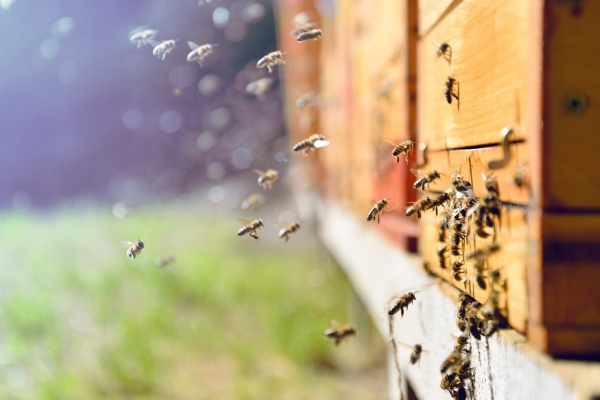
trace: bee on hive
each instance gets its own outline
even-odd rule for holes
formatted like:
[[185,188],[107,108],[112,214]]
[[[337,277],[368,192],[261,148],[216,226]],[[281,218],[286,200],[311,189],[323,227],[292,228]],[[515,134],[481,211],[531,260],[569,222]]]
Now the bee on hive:
[[455,99],[459,100],[459,94],[454,91],[454,87],[459,87],[459,83],[456,79],[452,77],[448,77],[444,85],[445,87],[444,94],[445,100],[446,98],[447,103],[451,104],[452,102],[452,97],[457,98]]

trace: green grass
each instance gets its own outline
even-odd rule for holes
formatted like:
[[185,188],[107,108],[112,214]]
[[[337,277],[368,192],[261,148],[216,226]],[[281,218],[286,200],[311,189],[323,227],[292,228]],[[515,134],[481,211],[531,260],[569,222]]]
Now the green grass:
[[[7,399],[348,399],[383,399],[385,395],[382,343],[378,340],[365,347],[353,342],[335,348],[321,336],[330,319],[346,320],[349,286],[340,271],[308,240],[305,245],[296,244],[236,237],[237,226],[225,219],[207,215],[189,215],[182,204],[139,208],[123,219],[114,218],[110,209],[90,206],[56,210],[45,215],[4,214],[0,227],[0,398]],[[139,239],[147,239],[145,248],[135,263],[126,257],[121,241]],[[170,254],[176,256],[176,262],[162,269],[154,265],[155,258]],[[308,284],[314,274],[324,279],[322,286]],[[364,382],[375,374],[377,384]]]

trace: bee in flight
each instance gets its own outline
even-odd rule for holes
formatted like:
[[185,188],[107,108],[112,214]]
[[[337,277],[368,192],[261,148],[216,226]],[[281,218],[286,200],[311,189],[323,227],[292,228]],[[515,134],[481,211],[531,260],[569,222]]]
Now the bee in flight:
[[447,102],[450,104],[452,103],[452,97],[456,98],[458,101],[459,99],[458,89],[457,91],[454,90],[454,86],[458,86],[456,87],[459,88],[459,84],[457,80],[456,79],[452,77],[448,77],[444,85],[445,85],[444,96]]
[[258,184],[260,185],[265,189],[271,189],[273,184],[278,178],[279,176],[277,171],[272,169],[270,169],[264,172],[256,169],[253,171],[259,175],[258,180]]
[[297,108],[301,109],[309,105],[318,99],[318,95],[314,92],[310,92],[303,95],[297,99],[296,103],[295,103]]
[[322,30],[320,29],[313,29],[306,31],[299,34],[296,38],[297,42],[302,42],[316,40],[322,37]]
[[174,49],[176,44],[176,40],[166,40],[156,45],[153,50],[153,55],[157,56],[157,58],[164,60],[167,54],[171,52]]
[[329,141],[325,140],[326,138],[319,134],[312,134],[309,138],[305,139],[293,146],[292,150],[295,152],[303,151],[304,156],[308,154],[313,150],[319,148],[325,147],[325,146],[329,145]]
[[147,29],[137,33],[131,36],[130,41],[136,44],[137,48],[141,48],[144,44],[152,44],[152,42],[158,43],[154,39],[158,31],[151,29]]
[[409,361],[411,365],[415,365],[420,359],[423,352],[429,352],[426,350],[424,350],[421,344],[416,344],[413,346],[400,342],[397,342],[404,346],[408,348],[411,348],[412,350]]
[[126,241],[122,241],[123,245],[128,247],[126,254],[127,254],[127,257],[131,258],[134,260],[136,259],[144,248],[144,241],[138,239],[138,241],[134,243]]
[[280,229],[278,236],[280,238],[284,238],[286,243],[289,239],[289,236],[297,232],[300,228],[300,224],[296,222],[292,222],[294,223],[283,224],[277,225]]
[[413,151],[414,146],[414,142],[407,140],[394,147],[392,151],[392,156],[396,158],[398,164],[400,158],[399,158],[401,154],[404,154],[407,165],[408,163],[408,153]]
[[405,309],[407,309],[409,305],[416,301],[415,292],[408,292],[408,293],[398,298],[392,300],[393,305],[389,308],[388,315],[391,316],[395,315],[399,310],[403,317]]
[[412,173],[419,178],[413,185],[413,188],[417,189],[420,188],[424,191],[429,191],[429,184],[433,183],[436,180],[441,178],[441,174],[435,170],[429,173],[422,170],[417,170],[411,169]]
[[433,200],[426,196],[424,198],[420,199],[407,208],[405,213],[406,217],[410,217],[416,215],[417,219],[421,219],[422,213],[432,208],[433,204]]
[[190,62],[196,61],[202,66],[205,58],[212,53],[217,45],[215,44],[210,44],[198,45],[192,41],[188,41],[188,47],[192,50],[187,57],[187,61]]
[[309,15],[305,12],[301,12],[294,17],[293,22],[296,28],[290,33],[296,37],[301,34],[309,31],[316,28],[316,24],[309,21]]
[[175,261],[175,257],[172,255],[167,255],[169,256],[161,257],[157,258],[155,261],[155,265],[160,268],[162,268],[173,263]]
[[444,42],[445,43],[440,43],[434,40],[433,42],[437,47],[437,56],[438,58],[442,56],[450,63],[451,61],[452,50],[449,44]]
[[250,195],[242,202],[241,207],[244,210],[254,210],[261,206],[265,201],[265,199],[263,195],[259,193],[254,193]]
[[377,219],[378,224],[380,220],[380,215],[388,208],[389,204],[387,200],[390,200],[388,199],[384,198],[376,202],[370,211],[367,216],[367,221],[375,221],[373,220]]
[[335,345],[338,346],[341,342],[341,341],[357,334],[357,330],[354,326],[346,325],[341,325],[334,321],[332,321],[330,328],[324,331],[324,337],[330,339],[334,340]]
[[261,100],[265,100],[265,93],[272,87],[273,80],[269,78],[262,78],[248,84],[245,90],[247,94],[252,94]]
[[283,58],[284,53],[280,51],[274,51],[261,58],[257,63],[257,68],[266,67],[271,74],[273,66],[280,64],[285,64],[285,60]]
[[238,232],[237,235],[240,236],[247,234],[256,240],[260,240],[256,232],[261,228],[265,226],[262,219],[258,219],[251,222],[242,219],[238,219],[238,223],[239,222],[244,225]]

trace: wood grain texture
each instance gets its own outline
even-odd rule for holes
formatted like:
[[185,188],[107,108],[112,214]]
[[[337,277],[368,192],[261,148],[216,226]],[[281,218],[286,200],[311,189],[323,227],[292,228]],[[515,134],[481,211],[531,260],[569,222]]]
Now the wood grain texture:
[[421,33],[426,32],[431,29],[434,24],[439,21],[452,6],[452,5],[461,1],[462,0],[418,0],[419,24],[419,32]]
[[[506,279],[507,291],[501,298],[501,306],[505,308],[510,326],[521,332],[526,332],[528,308],[527,288],[525,278],[527,242],[527,231],[525,210],[502,208],[501,226],[498,233],[497,242],[502,249],[489,257],[489,270],[500,269],[502,277]],[[481,196],[487,193],[483,184],[482,173],[490,174],[486,163],[501,157],[502,151],[498,146],[475,150],[462,150],[434,153],[430,155],[430,163],[424,168],[428,171],[436,170],[446,175],[435,184],[431,186],[431,190],[443,191],[451,186],[450,175],[460,166],[463,173],[463,178],[472,182],[476,195]],[[442,217],[428,211],[421,220],[421,252],[423,257],[429,264],[435,273],[461,290],[467,290],[464,284],[452,279],[449,266],[455,261],[463,261],[463,257],[451,257],[449,251],[447,255],[447,269],[440,268],[440,260],[437,252],[439,248],[448,244],[438,242],[438,232]],[[518,162],[525,162],[525,158],[515,159],[505,169],[494,171],[500,187],[500,196],[503,201],[526,204],[529,198],[528,190],[519,188],[512,183],[512,174]],[[483,290],[474,283],[475,273],[472,260],[466,260],[467,275],[472,279],[470,286],[474,291],[473,296],[483,303],[487,300],[490,292],[488,284],[487,290]],[[469,253],[478,248],[489,246],[492,242],[492,238],[485,239],[472,237],[467,243],[465,253]],[[518,144],[518,154],[526,155],[526,144]]]
[[[425,141],[432,150],[452,149],[493,144],[499,142],[501,128],[512,125],[516,131],[516,139],[524,139],[527,135],[524,128],[526,105],[526,82],[527,20],[528,5],[526,1],[517,0],[499,1],[495,0],[469,1],[461,3],[426,35],[421,38],[419,45],[418,105],[419,140]],[[449,105],[444,98],[445,82],[451,75],[458,81],[459,100],[454,99]],[[452,51],[451,62],[437,56],[438,47],[433,41],[449,43]]]

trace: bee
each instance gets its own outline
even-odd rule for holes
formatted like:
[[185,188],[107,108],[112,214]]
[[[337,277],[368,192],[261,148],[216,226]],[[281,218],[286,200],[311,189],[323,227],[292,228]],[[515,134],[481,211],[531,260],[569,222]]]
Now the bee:
[[444,85],[445,85],[444,96],[446,100],[450,105],[452,101],[452,97],[457,98],[455,99],[459,100],[459,97],[457,93],[455,93],[454,88],[455,84],[458,88],[459,83],[456,79],[452,77],[448,77]]
[[285,64],[285,60],[283,58],[284,53],[280,51],[274,51],[261,58],[257,63],[257,68],[262,68],[266,66],[270,74],[271,73],[273,66],[280,64]]
[[148,29],[141,32],[135,34],[131,36],[130,41],[133,43],[137,44],[137,48],[141,48],[142,46],[143,45],[148,44],[152,44],[156,35],[158,32],[157,30],[149,29]]
[[248,84],[245,90],[247,94],[252,94],[261,100],[264,100],[265,94],[272,86],[273,80],[269,78],[262,78]]
[[448,229],[448,222],[449,224],[448,218],[445,214],[440,224],[438,231],[438,241],[442,243],[445,243]]
[[528,185],[527,177],[525,175],[525,166],[523,165],[518,165],[513,175],[512,179],[514,184],[518,186],[520,188],[526,188]]
[[357,334],[357,330],[354,326],[346,325],[341,325],[334,321],[333,321],[330,328],[324,331],[324,337],[329,339],[333,339],[336,346],[338,346],[341,342],[343,340],[351,336],[355,336]]
[[445,43],[439,43],[434,40],[434,44],[438,47],[437,52],[437,56],[438,58],[442,56],[449,62],[451,62],[451,58],[452,50],[450,45],[444,42]]
[[462,358],[462,352],[458,351],[455,349],[444,361],[441,365],[440,370],[441,373],[445,375],[446,371],[458,363]]
[[289,235],[293,234],[300,229],[300,224],[296,222],[288,224],[284,224],[281,228],[278,234],[279,238],[284,238],[286,243],[289,239]]
[[455,386],[451,392],[452,399],[455,400],[467,400],[467,393],[465,388],[461,381],[459,381],[456,386]]
[[429,197],[425,196],[425,197],[412,204],[411,206],[407,208],[405,215],[410,218],[412,215],[416,215],[419,220],[421,217],[421,213],[431,208],[432,201]]
[[318,96],[315,92],[310,92],[303,95],[297,99],[296,103],[295,103],[297,108],[301,109],[307,106],[313,102],[313,101],[317,100]]
[[205,58],[209,55],[213,53],[214,49],[219,45],[215,44],[209,44],[199,45],[191,41],[186,42],[191,50],[187,57],[187,61],[190,62],[197,61],[203,67],[203,62]]
[[464,264],[461,262],[457,261],[452,265],[451,269],[452,273],[453,280],[454,279],[460,282],[465,282],[466,278],[465,273],[466,275],[466,271],[464,267],[463,269]]
[[456,383],[457,376],[455,372],[450,372],[446,374],[445,374],[442,379],[440,385],[440,387],[444,390],[446,390],[451,391],[455,385]]
[[260,170],[256,169],[253,171],[259,175],[258,180],[258,184],[262,186],[265,189],[271,189],[274,182],[278,179],[279,175],[277,171],[272,169],[270,169],[264,172]]
[[451,229],[449,238],[450,240],[451,247],[450,248],[451,254],[454,256],[460,256],[461,254],[461,246],[466,238],[466,233],[459,230],[455,230]]
[[153,55],[157,56],[157,58],[164,60],[167,54],[171,52],[174,49],[176,44],[176,40],[166,40],[156,45],[153,50]]
[[392,151],[392,156],[396,158],[398,164],[400,159],[399,155],[404,154],[407,165],[408,163],[408,153],[413,151],[414,146],[414,142],[410,141],[412,140],[407,140],[394,147]]
[[422,345],[418,344],[415,344],[415,345],[412,352],[410,356],[410,364],[414,365],[415,364],[420,360],[421,355],[423,351]]
[[317,134],[313,134],[306,139],[301,141],[293,146],[292,150],[295,152],[303,151],[303,154],[306,155],[315,149],[324,147],[329,145],[329,141],[325,140],[326,139],[323,135]]
[[481,340],[481,334],[479,333],[483,331],[483,323],[476,313],[473,309],[472,309],[467,312],[467,322],[469,326],[469,330],[472,336],[477,340]]
[[412,291],[402,296],[397,299],[389,310],[387,314],[391,316],[394,315],[399,311],[401,312],[401,316],[403,317],[405,308],[407,309],[409,305],[413,303],[416,299],[415,295]]
[[486,189],[493,197],[498,198],[500,197],[499,192],[499,186],[496,178],[493,174],[493,173],[489,175],[484,175],[486,174],[482,173],[482,177],[484,180],[484,185]]
[[322,37],[322,30],[320,29],[312,29],[305,32],[299,34],[296,38],[297,41],[300,42],[310,41],[317,40]]
[[470,358],[466,357],[468,358],[463,359],[455,368],[454,371],[457,375],[461,381],[470,378],[470,367],[471,363]]
[[291,33],[292,35],[297,37],[299,35],[310,31],[315,29],[317,24],[308,22],[300,25],[295,28]]
[[389,204],[386,198],[384,198],[376,202],[370,211],[367,216],[367,221],[374,221],[376,218],[379,225],[380,217],[380,216],[385,210],[389,205]]
[[258,219],[251,222],[241,219],[237,221],[244,225],[238,232],[237,235],[240,236],[247,234],[256,240],[260,240],[256,232],[261,228],[265,226],[262,219]]
[[491,245],[476,250],[470,253],[466,256],[467,259],[487,257],[493,253],[500,250],[500,246],[496,243],[492,243]]
[[487,288],[487,284],[485,280],[485,270],[484,272],[485,264],[485,260],[482,258],[476,258],[476,259],[473,266],[476,270],[476,274],[475,278],[476,282],[478,285],[482,290],[486,290]]
[[448,247],[446,246],[442,246],[444,247],[440,247],[437,252],[439,258],[440,264],[440,268],[445,269],[447,268],[446,261],[446,252],[448,251]]
[[445,208],[445,203],[449,202],[451,199],[451,194],[447,191],[445,191],[437,197],[436,198],[432,200],[431,209],[435,209],[436,215],[437,217],[438,213],[438,207],[441,207],[440,206]]
[[429,185],[435,181],[441,178],[441,174],[435,170],[429,173],[421,170],[411,170],[411,172],[419,178],[412,186],[416,189],[421,188],[421,190],[429,190]]
[[457,328],[462,332],[464,333],[468,328],[468,324],[467,321],[461,318],[457,318],[456,323]]
[[134,260],[136,259],[144,248],[144,241],[138,239],[138,241],[134,243],[125,241],[122,242],[124,246],[127,246],[128,248],[126,252],[127,257],[131,258]]
[[157,258],[155,261],[155,265],[160,268],[162,268],[174,262],[175,261],[175,257],[172,255],[167,255],[169,256],[161,257]]
[[241,207],[244,210],[254,210],[261,206],[265,201],[265,199],[263,195],[259,193],[254,193],[250,195],[242,202]]
[[424,262],[423,265],[423,267],[428,275],[431,277],[435,278],[439,277],[431,270],[430,264],[428,262]]

